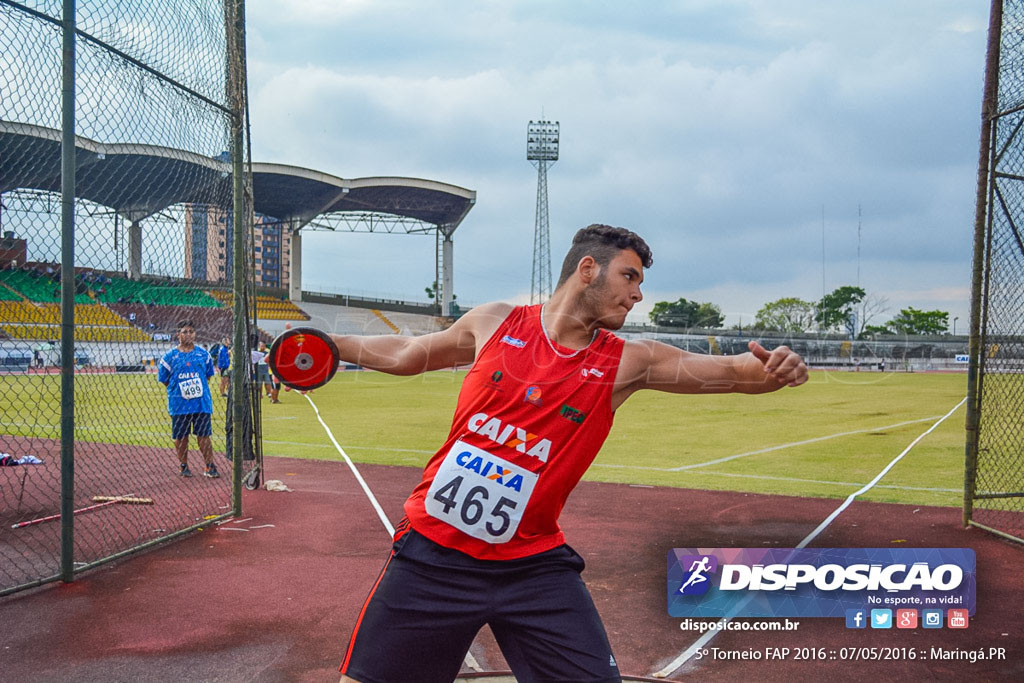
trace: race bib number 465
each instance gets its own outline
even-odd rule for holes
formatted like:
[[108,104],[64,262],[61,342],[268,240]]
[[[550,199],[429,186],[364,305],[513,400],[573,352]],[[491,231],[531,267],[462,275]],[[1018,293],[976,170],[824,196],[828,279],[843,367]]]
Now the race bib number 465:
[[425,508],[427,513],[471,536],[490,543],[498,544],[508,542],[514,535],[521,521],[536,482],[538,475],[515,465],[486,451],[457,440],[439,468],[427,493]]

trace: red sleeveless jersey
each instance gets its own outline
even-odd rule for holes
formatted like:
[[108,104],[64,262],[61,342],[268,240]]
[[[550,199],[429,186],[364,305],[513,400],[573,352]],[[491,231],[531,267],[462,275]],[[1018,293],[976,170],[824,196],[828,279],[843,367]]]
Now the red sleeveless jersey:
[[557,520],[567,498],[600,449],[612,425],[611,394],[624,344],[623,340],[604,330],[580,353],[549,342],[541,327],[540,306],[515,307],[480,351],[462,386],[449,437],[425,467],[423,477],[405,504],[405,513],[413,529],[439,544],[485,560],[513,559],[539,553],[565,543]]

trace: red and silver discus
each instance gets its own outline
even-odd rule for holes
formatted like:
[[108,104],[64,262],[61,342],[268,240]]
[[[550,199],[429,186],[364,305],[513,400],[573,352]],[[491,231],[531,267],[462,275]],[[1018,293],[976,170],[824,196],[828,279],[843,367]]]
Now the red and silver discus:
[[315,328],[301,327],[286,330],[273,341],[268,357],[268,363],[274,376],[284,384],[298,390],[308,390],[317,388],[325,384],[333,378],[340,362],[340,357],[336,346],[327,334]]

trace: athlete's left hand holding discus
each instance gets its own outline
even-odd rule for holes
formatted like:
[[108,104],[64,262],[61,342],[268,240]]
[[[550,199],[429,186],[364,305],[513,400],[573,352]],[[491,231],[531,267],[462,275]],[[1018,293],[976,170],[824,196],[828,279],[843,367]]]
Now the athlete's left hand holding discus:
[[459,366],[472,366],[463,381],[449,437],[430,459],[404,508],[390,556],[360,613],[340,668],[343,682],[449,682],[454,679],[481,623],[488,623],[517,680],[619,681],[621,677],[608,638],[580,575],[584,561],[567,543],[556,520],[568,496],[595,457],[610,430],[613,414],[633,393],[645,389],[684,394],[739,392],[756,395],[806,383],[808,370],[800,356],[784,346],[770,350],[750,341],[749,352],[734,356],[697,355],[654,340],[623,340],[609,331],[620,329],[633,306],[640,301],[644,270],[652,265],[651,250],[639,236],[625,229],[596,225],[578,231],[566,256],[556,291],[543,307],[491,303],[474,308],[443,331],[418,337],[330,335],[340,360],[399,376]]

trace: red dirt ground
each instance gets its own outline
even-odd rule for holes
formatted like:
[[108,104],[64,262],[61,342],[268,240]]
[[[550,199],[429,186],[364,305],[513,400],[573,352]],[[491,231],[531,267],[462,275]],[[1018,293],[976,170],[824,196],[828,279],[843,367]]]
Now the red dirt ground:
[[[0,599],[3,638],[0,647],[0,680],[11,681],[333,681],[357,612],[388,551],[389,538],[348,469],[343,463],[269,458],[267,477],[284,481],[293,492],[245,492],[243,519],[215,526],[159,548],[83,574],[74,583],[52,585]],[[584,482],[571,497],[561,520],[569,541],[589,563],[584,575],[603,618],[624,675],[645,677],[664,667],[699,636],[680,630],[680,619],[666,616],[665,555],[673,547],[793,547],[836,507],[839,501]],[[1024,548],[974,529],[960,527],[960,510],[857,502],[813,543],[818,547],[887,547],[898,541],[905,547],[969,547],[977,551],[978,609],[967,630],[848,631],[842,619],[804,619],[796,632],[724,632],[707,645],[725,651],[765,653],[765,648],[906,647],[966,651],[1005,647],[1005,658],[979,661],[796,661],[793,654],[783,661],[692,661],[668,678],[797,680],[839,677],[845,680],[1024,680],[1024,647],[1019,594],[1024,585]],[[401,518],[401,505],[419,476],[417,469],[363,465],[361,471],[392,520]],[[484,670],[499,671],[507,667],[486,630],[470,650]]]

